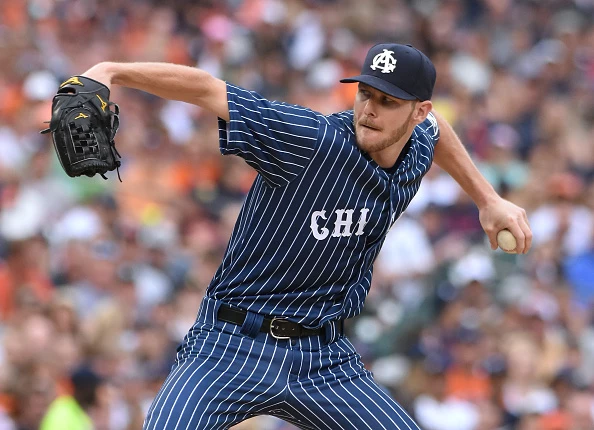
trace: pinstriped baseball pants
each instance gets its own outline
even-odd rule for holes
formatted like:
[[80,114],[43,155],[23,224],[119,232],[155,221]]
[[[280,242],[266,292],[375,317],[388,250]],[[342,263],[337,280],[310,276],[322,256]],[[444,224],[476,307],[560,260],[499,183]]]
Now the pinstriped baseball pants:
[[302,429],[349,430],[374,429],[420,430],[408,414],[384,391],[376,384],[371,373],[364,368],[354,348],[345,336],[339,336],[327,344],[318,336],[306,337],[293,340],[278,340],[266,333],[253,333],[255,337],[240,333],[241,327],[215,319],[220,302],[205,297],[196,321],[178,349],[176,362],[149,410],[143,426],[143,430],[203,430],[226,429],[255,415],[272,415],[291,423]]

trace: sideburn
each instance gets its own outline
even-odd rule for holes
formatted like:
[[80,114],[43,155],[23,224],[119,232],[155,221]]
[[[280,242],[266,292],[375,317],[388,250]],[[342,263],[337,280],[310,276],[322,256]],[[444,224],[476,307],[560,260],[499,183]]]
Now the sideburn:
[[407,130],[410,124],[412,117],[413,113],[415,112],[416,106],[418,102],[416,100],[412,105],[412,107],[408,116],[404,123],[397,129],[395,136],[395,141],[399,140],[403,137]]

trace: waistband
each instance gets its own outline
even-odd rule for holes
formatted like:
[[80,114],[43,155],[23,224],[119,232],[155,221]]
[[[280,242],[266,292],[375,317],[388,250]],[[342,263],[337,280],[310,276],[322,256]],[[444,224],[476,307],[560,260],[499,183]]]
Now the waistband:
[[[283,318],[264,315],[231,307],[222,301],[205,296],[198,311],[197,322],[204,323],[220,328],[227,332],[249,336],[254,339],[258,338],[275,342],[284,342],[294,346],[298,344],[310,347],[329,344],[339,339],[344,333],[344,327],[343,320],[335,320],[326,322],[323,326],[317,329],[310,329],[297,323],[291,322]],[[230,318],[229,310],[238,311],[236,315],[245,314],[243,322],[238,325],[238,318]],[[236,319],[231,323],[230,319]],[[299,325],[299,329],[294,328]]]

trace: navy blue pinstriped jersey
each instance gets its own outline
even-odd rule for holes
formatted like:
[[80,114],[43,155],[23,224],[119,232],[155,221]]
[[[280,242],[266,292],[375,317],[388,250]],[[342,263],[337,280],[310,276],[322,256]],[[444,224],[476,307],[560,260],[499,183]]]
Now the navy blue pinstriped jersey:
[[332,319],[353,317],[360,312],[370,287],[373,263],[391,226],[406,208],[419,188],[421,179],[430,168],[439,132],[435,117],[430,114],[426,121],[416,127],[411,137],[409,150],[396,170],[390,173],[378,166],[369,156],[358,149],[355,139],[352,110],[326,116],[303,107],[265,100],[256,93],[227,84],[230,122],[219,119],[219,142],[221,153],[239,155],[259,173],[244,202],[221,264],[207,290],[207,295],[244,309],[267,315],[281,316],[314,327]]

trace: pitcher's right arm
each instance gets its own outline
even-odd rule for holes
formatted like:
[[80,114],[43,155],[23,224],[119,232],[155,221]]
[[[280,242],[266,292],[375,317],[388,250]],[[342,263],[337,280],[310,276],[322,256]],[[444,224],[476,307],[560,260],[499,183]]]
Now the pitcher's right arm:
[[229,121],[229,113],[228,109],[226,83],[203,70],[187,66],[169,63],[148,62],[126,63],[102,62],[87,70],[83,75],[101,82],[110,88],[113,84],[141,90],[165,99],[181,101],[197,105],[213,113],[222,119]]

